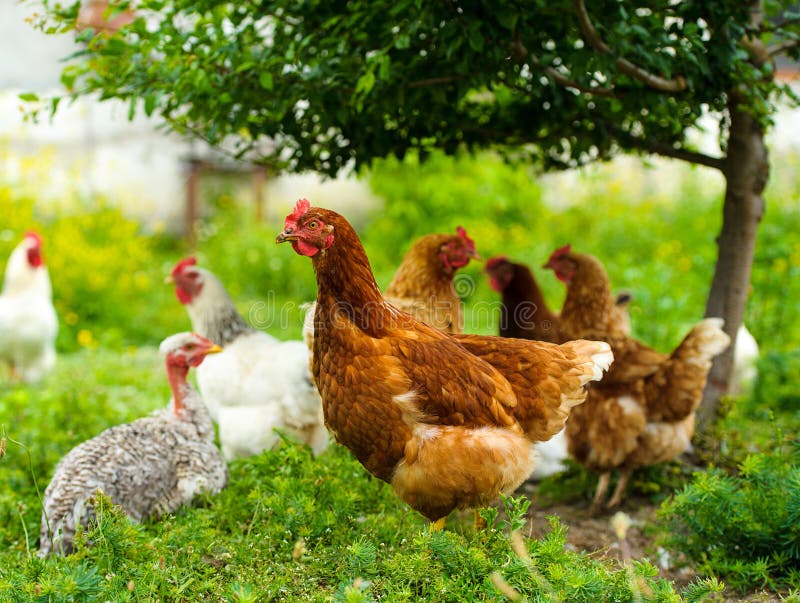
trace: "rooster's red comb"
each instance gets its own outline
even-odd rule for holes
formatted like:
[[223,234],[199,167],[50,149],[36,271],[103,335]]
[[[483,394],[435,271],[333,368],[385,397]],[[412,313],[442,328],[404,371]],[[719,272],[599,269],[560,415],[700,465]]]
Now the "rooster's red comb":
[[194,257],[188,257],[179,261],[174,267],[171,273],[173,277],[183,272],[183,270],[189,266],[193,266],[197,264],[197,259]]
[[468,246],[472,251],[475,251],[475,244],[473,240],[468,236],[466,230],[462,226],[458,226],[456,230],[458,236],[463,239]]
[[285,222],[285,226],[295,225],[304,214],[310,209],[311,205],[309,201],[305,198],[301,198],[295,204],[293,212],[286,217]]

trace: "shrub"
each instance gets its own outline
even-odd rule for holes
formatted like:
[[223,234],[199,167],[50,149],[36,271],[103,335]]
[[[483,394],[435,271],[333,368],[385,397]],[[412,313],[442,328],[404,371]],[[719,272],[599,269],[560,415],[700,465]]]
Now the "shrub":
[[682,552],[698,564],[702,572],[722,577],[732,586],[742,589],[769,587],[774,589],[783,587],[800,588],[800,455],[800,447],[796,442],[789,442],[773,451],[749,455],[740,466],[738,476],[714,469],[699,473],[658,512],[665,531],[664,542],[669,547]]
[[0,235],[0,265],[4,270],[7,257],[27,229],[39,230],[44,238],[44,252],[52,283],[54,304],[59,318],[58,348],[62,351],[73,351],[82,347],[110,346],[117,349],[133,344],[158,343],[183,313],[176,304],[166,303],[172,296],[170,289],[163,285],[166,257],[158,255],[156,246],[157,238],[146,234],[138,223],[123,216],[119,210],[106,207],[100,202],[93,203],[90,212],[85,205],[79,210],[54,210],[49,216],[41,217],[34,212],[32,199],[19,195],[10,187],[0,185],[0,214],[12,217]]

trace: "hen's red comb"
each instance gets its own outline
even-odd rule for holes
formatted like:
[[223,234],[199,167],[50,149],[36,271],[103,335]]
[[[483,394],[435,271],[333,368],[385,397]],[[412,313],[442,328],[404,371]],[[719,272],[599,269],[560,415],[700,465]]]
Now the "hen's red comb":
[[171,273],[173,277],[183,272],[184,269],[189,266],[193,266],[197,264],[197,261],[195,257],[188,257],[183,259],[176,264]]
[[30,238],[34,240],[37,244],[37,245],[41,245],[42,243],[42,239],[40,235],[36,232],[34,231],[27,231],[25,234],[25,238]]
[[296,224],[301,217],[310,209],[311,205],[309,201],[304,198],[300,198],[296,203],[293,212],[286,217],[285,221],[285,225],[292,225]]
[[571,244],[567,244],[559,248],[552,252],[551,257],[550,255],[550,260],[554,260],[566,255],[568,255],[571,251]]
[[475,251],[475,244],[473,240],[468,236],[466,230],[462,226],[458,226],[456,230],[458,236],[464,240],[472,251]]
[[500,255],[501,256],[496,256],[491,258],[486,261],[485,266],[485,271],[488,272],[494,269],[501,264],[509,262],[508,257]]

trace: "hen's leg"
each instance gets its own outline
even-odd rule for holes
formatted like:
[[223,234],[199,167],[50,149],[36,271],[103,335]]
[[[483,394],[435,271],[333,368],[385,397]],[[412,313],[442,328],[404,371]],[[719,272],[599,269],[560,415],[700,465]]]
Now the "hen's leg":
[[621,474],[616,486],[613,494],[606,506],[609,509],[613,509],[620,505],[627,485],[632,474],[632,469],[621,470]]
[[430,531],[433,532],[440,531],[444,529],[446,520],[446,517],[443,517],[435,521],[430,523]]
[[593,514],[597,513],[603,506],[603,501],[607,492],[610,480],[610,472],[605,472],[600,474],[595,495],[592,503],[590,507],[590,512]]
[[476,531],[485,530],[487,526],[486,520],[480,515],[480,511],[477,509],[475,509],[474,514],[474,519],[475,527]]

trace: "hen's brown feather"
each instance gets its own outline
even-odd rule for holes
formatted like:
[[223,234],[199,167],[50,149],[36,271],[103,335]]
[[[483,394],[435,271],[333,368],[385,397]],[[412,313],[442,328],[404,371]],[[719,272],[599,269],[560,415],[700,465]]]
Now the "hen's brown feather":
[[594,368],[599,362],[592,357],[607,354],[606,367],[610,364],[612,358],[607,345],[600,342],[580,340],[559,345],[518,339],[473,335],[459,335],[455,338],[471,353],[495,367],[510,382],[518,401],[512,415],[532,441],[546,441],[562,429],[572,407],[583,402],[586,395],[584,387],[595,375]]

